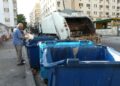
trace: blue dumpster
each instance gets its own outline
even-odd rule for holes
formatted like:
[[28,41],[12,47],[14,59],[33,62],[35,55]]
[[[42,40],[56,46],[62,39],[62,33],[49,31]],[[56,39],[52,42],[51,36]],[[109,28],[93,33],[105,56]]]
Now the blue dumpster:
[[38,44],[39,42],[43,42],[51,40],[55,40],[56,38],[55,37],[47,36],[40,36],[42,37],[37,37],[32,40],[30,40],[26,43],[27,53],[30,63],[31,68],[39,69],[40,67],[40,62],[39,59],[40,61],[39,56],[39,48]]
[[46,48],[43,54],[43,63],[40,64],[44,65],[42,66],[48,70],[48,86],[120,86],[120,53],[109,47],[100,45],[98,46],[80,46],[78,49],[76,54],[74,54],[74,52],[70,51],[74,48],[68,47],[59,47]]
[[[86,40],[76,41],[68,41],[64,40],[66,41],[48,41],[44,43],[39,43],[40,53],[40,69],[41,67],[40,74],[42,79],[48,79],[48,70],[41,64],[45,61],[44,60],[43,56],[44,58],[43,53],[45,50],[45,53],[47,48],[52,48],[56,47],[58,49],[52,49],[51,52],[57,52],[53,54],[54,58],[54,61],[59,61],[62,57],[63,60],[69,58],[73,58],[73,56],[72,51],[73,53],[72,49],[73,47],[86,46],[92,46],[95,44],[91,41]],[[51,62],[51,57],[47,57],[49,58],[46,60],[50,60]],[[60,52],[59,53],[59,54],[56,53]],[[66,53],[66,57],[65,55]]]
[[29,42],[29,45],[34,44],[36,44],[40,41],[46,41],[53,40],[57,40],[57,38],[53,36],[41,36],[37,37],[33,38],[35,39],[29,40],[28,44]]
[[30,64],[31,68],[38,69],[39,69],[40,65],[39,60],[39,48],[37,44],[33,44],[25,46],[27,47],[27,52]]

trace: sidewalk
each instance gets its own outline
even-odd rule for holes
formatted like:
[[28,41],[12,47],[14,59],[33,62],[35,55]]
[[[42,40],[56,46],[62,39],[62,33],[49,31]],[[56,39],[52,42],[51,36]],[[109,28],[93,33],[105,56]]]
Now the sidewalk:
[[16,53],[14,47],[12,45],[11,41],[9,41],[3,44],[5,46],[0,47],[0,86],[26,86],[26,81],[25,70],[25,66],[18,66],[16,65],[17,63]]

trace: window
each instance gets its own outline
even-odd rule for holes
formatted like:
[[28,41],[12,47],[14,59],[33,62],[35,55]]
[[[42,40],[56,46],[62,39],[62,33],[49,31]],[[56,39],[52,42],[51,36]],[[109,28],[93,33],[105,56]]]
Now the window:
[[5,22],[10,22],[10,18],[5,18]]
[[117,9],[119,10],[120,8],[118,5]]
[[15,24],[16,26],[17,24],[17,18],[14,18]]
[[8,0],[3,0],[4,2],[8,2]]
[[115,16],[115,13],[113,11],[112,15]]
[[100,8],[103,8],[103,5],[100,5]]
[[94,7],[97,7],[97,4],[94,4]]
[[102,1],[104,0],[100,0],[100,4]]
[[120,0],[117,0],[118,3],[120,3]]
[[86,4],[87,7],[90,7],[90,4]]
[[87,14],[90,14],[90,11],[87,11]]
[[17,14],[18,13],[14,12],[14,17],[17,17]]
[[106,8],[109,9],[109,6],[107,4]]
[[99,15],[102,15],[103,13],[104,12],[99,12]]
[[17,9],[14,9],[14,12],[17,12]]
[[79,3],[79,6],[80,8],[83,7],[83,3]]
[[86,4],[86,5],[90,10],[90,4]]
[[115,6],[112,6],[113,9],[115,9]]
[[90,0],[86,0],[89,2],[90,2]]
[[90,11],[87,11],[87,13],[90,17]]
[[4,12],[9,12],[9,8],[4,8]]
[[79,3],[79,7],[82,8],[83,7],[83,3]]
[[60,1],[58,1],[57,4],[58,7],[60,7]]
[[13,3],[16,4],[16,0],[13,0]]
[[105,1],[109,3],[109,0],[107,0]]
[[97,15],[97,13],[98,12],[94,11],[94,14]]
[[119,17],[120,13],[117,13],[117,17],[118,15]]
[[109,15],[108,11],[107,13],[106,11],[106,15]]
[[115,2],[115,0],[112,1]]

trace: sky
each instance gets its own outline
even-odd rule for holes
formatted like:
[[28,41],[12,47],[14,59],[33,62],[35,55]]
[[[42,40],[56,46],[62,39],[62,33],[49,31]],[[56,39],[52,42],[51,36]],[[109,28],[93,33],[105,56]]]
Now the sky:
[[24,14],[27,20],[28,23],[29,21],[29,15],[31,11],[32,13],[32,10],[34,7],[37,0],[17,0],[17,1],[18,14]]

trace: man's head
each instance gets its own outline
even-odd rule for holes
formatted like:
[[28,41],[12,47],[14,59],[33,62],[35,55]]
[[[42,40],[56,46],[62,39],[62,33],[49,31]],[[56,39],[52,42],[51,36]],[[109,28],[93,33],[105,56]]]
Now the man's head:
[[21,30],[25,29],[24,28],[23,24],[21,23],[20,22],[17,26],[17,28],[19,28]]

